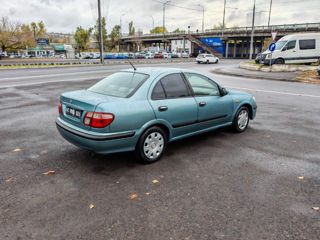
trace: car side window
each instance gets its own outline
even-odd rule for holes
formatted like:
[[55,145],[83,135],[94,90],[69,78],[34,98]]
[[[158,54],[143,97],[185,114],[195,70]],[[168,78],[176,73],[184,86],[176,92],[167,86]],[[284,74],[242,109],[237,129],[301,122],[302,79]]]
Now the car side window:
[[153,100],[157,100],[166,99],[166,96],[163,88],[160,81],[158,81],[158,82],[155,86],[152,93],[151,98]]
[[314,49],[315,49],[315,39],[309,39],[307,40],[299,40],[299,45],[301,50]]
[[292,40],[294,41],[289,41],[285,47],[285,51],[286,50],[294,49],[296,45],[296,40]]
[[186,97],[190,96],[188,89],[180,73],[176,73],[174,74],[170,74],[161,79],[161,82],[165,92],[167,98],[179,98]]
[[218,85],[206,77],[199,74],[189,73],[184,73],[192,88],[195,96],[220,96],[220,93]]

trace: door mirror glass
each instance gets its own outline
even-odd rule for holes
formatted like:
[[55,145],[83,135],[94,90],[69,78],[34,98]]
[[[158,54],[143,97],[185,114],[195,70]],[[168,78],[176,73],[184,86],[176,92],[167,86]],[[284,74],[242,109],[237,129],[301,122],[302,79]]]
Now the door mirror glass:
[[222,96],[224,96],[228,94],[228,90],[227,89],[223,87],[221,90],[222,90],[221,93],[222,91]]

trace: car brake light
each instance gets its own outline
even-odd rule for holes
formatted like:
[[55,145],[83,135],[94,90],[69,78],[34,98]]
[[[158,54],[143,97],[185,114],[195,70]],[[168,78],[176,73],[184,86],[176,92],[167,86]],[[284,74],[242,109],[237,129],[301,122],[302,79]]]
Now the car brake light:
[[101,113],[91,112],[87,112],[83,120],[84,125],[96,128],[103,128],[111,124],[114,119],[114,115],[109,113]]
[[201,58],[205,58],[207,57],[203,57]]
[[62,115],[62,105],[61,101],[59,101],[58,106],[59,115]]

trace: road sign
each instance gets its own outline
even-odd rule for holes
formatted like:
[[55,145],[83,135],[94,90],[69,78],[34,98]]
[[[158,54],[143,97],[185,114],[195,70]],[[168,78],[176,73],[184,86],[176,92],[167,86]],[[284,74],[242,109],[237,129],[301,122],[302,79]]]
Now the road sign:
[[272,52],[275,50],[276,44],[275,42],[274,42],[270,44],[268,49]]
[[272,40],[275,41],[276,37],[278,32],[272,31],[271,34]]

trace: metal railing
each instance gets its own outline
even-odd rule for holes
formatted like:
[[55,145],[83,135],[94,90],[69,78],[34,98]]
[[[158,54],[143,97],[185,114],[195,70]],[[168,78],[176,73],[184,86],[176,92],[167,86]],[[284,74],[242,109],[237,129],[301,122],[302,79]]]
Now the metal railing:
[[[302,24],[285,24],[281,25],[259,26],[255,26],[255,31],[265,32],[276,31],[274,30],[283,31],[298,31],[296,30],[303,31],[320,31],[320,23],[304,23]],[[246,27],[239,27],[220,29],[206,29],[204,32],[200,31],[191,31],[169,32],[164,35],[168,37],[173,36],[177,36],[189,34],[195,35],[210,34],[222,35],[222,31],[225,33],[223,34],[234,33],[248,32],[252,29],[251,25]],[[130,39],[140,37],[162,37],[163,33],[152,34],[146,33],[148,34],[137,34],[129,36],[122,36],[121,39]]]

